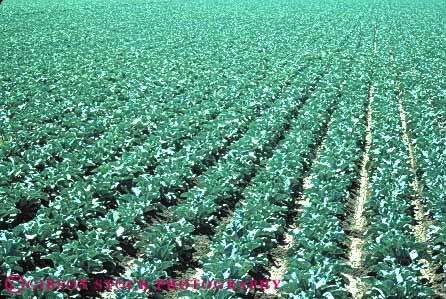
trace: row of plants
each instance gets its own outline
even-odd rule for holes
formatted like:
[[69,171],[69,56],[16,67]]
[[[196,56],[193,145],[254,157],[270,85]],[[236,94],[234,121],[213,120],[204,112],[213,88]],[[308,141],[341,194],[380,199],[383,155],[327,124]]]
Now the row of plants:
[[[140,84],[143,78],[148,81],[149,86],[127,86],[125,90],[154,91],[151,95],[159,106],[147,102],[138,95],[129,95],[128,105],[121,109],[108,100],[104,102],[106,112],[114,111],[113,119],[124,118],[123,122],[118,121],[116,126],[102,134],[93,141],[76,137],[76,128],[72,128],[67,134],[62,136],[58,132],[53,144],[51,140],[45,141],[45,145],[26,150],[18,156],[10,155],[0,167],[3,176],[0,194],[4,205],[0,212],[0,228],[11,228],[21,223],[32,219],[41,205],[46,206],[57,198],[63,198],[66,194],[77,193],[96,179],[90,175],[96,171],[99,175],[114,176],[122,167],[129,170],[119,178],[105,178],[106,183],[96,182],[95,185],[103,185],[103,190],[131,179],[145,172],[152,172],[161,160],[171,155],[186,143],[193,144],[191,140],[201,131],[202,125],[215,119],[220,111],[244,97],[267,98],[276,93],[275,88],[284,81],[283,77],[278,75],[282,70],[288,54],[276,53],[280,49],[271,41],[265,41],[264,47],[271,47],[276,55],[262,53],[255,56],[266,60],[259,66],[253,69],[254,59],[246,59],[247,52],[235,53],[228,68],[230,72],[219,72],[217,67],[222,64],[210,63],[215,69],[208,70],[209,64],[201,66],[193,61],[184,65],[175,65],[179,62],[174,59],[167,72],[163,70],[155,83],[150,83],[149,70],[153,73],[156,62],[152,67],[141,61],[140,65],[146,70],[143,74],[132,75],[127,72],[121,72],[108,74],[104,71],[97,75],[106,79],[114,85],[129,81],[133,84]],[[175,84],[183,73],[194,78],[193,90],[177,99],[166,101],[171,90],[162,79],[171,75]],[[174,172],[173,167],[187,171],[183,164],[194,165],[182,156],[183,163],[174,160],[171,166],[162,167],[158,172],[172,171],[174,176],[178,176],[179,172]],[[208,80],[201,80],[189,72],[192,66],[204,70]],[[218,44],[218,40],[207,45],[200,57],[205,57]],[[88,111],[79,112],[79,106],[75,114],[88,115],[81,129],[89,126],[91,115]],[[263,86],[263,95],[259,94],[262,87],[255,85],[268,77],[270,81]],[[77,76],[72,76],[73,84],[78,81],[93,80]],[[228,54],[223,51],[214,58],[219,61]],[[187,147],[182,153],[187,153],[187,157],[196,154]],[[69,124],[77,123],[65,115],[62,119],[66,119]],[[237,58],[241,55],[245,62],[240,66]],[[295,45],[301,40],[293,40],[286,47]],[[259,92],[254,94],[246,91],[253,88]],[[97,114],[96,102],[90,105]],[[6,141],[3,145],[7,148],[11,143]],[[202,93],[213,89],[213,94]],[[195,164],[205,160],[197,158]],[[244,49],[255,46],[249,43]],[[170,61],[163,61],[163,68]],[[206,128],[213,131],[214,125]],[[178,179],[169,185],[179,183]],[[118,193],[105,191],[97,193]],[[89,143],[82,147],[84,141]],[[179,60],[188,58],[181,56]],[[75,94],[80,98],[81,94]]]
[[[430,222],[428,229],[427,240],[432,257],[432,267],[436,273],[444,273],[446,269],[446,238],[446,229],[443,224],[446,219],[445,197],[446,179],[446,154],[445,149],[446,141],[444,129],[445,111],[438,106],[441,102],[438,90],[434,87],[442,81],[435,71],[438,62],[430,57],[425,57],[426,47],[426,41],[417,39],[413,32],[406,30],[404,42],[396,41],[396,57],[399,62],[396,66],[400,75],[401,89],[401,102],[404,107],[407,116],[408,132],[414,151],[414,156],[416,163],[416,174],[420,183],[420,199],[424,205],[425,218]],[[410,55],[401,55],[406,52]]]
[[[210,39],[214,30],[205,35],[200,43],[183,38],[181,51],[200,46],[200,52],[182,51],[173,59],[167,59],[160,53],[181,49],[174,43],[165,44],[163,49],[152,49],[151,43],[159,43],[161,39],[158,32],[139,47],[127,42],[118,53],[103,50],[108,56],[97,55],[94,50],[103,45],[90,42],[81,45],[86,51],[63,57],[51,68],[28,70],[13,81],[11,72],[5,72],[1,79],[6,83],[4,108],[5,132],[1,132],[3,142],[0,147],[4,163],[0,167],[3,200],[6,207],[0,216],[11,216],[4,222],[13,223],[19,210],[47,202],[57,196],[64,187],[72,185],[73,181],[80,180],[101,164],[118,159],[122,153],[142,144],[155,129],[158,134],[152,141],[167,141],[159,136],[175,137],[175,142],[163,144],[163,153],[170,152],[170,148],[178,148],[177,139],[182,140],[195,135],[203,123],[214,118],[225,106],[216,102],[221,100],[232,103],[242,95],[250,94],[244,90],[253,87],[260,81],[277,73],[277,63],[283,64],[286,57],[274,43],[286,38],[279,37],[265,42],[264,47],[270,47],[273,53],[255,55],[255,60],[249,52],[257,44],[249,42],[232,49],[229,57],[226,45],[222,51],[222,42],[234,37],[226,36]],[[25,65],[36,62],[34,54],[22,61]],[[121,63],[119,72],[113,60],[119,53]],[[7,37],[11,47],[16,41],[17,35]],[[269,84],[273,85],[282,79],[274,76]],[[149,62],[144,60],[149,50],[153,58]],[[26,101],[21,100],[26,91],[30,92]],[[15,60],[19,54],[10,52],[11,59]],[[83,35],[70,27],[70,33]],[[33,39],[46,38],[40,34],[36,34]],[[26,129],[21,129],[14,124],[24,124]],[[260,67],[256,64],[258,59],[264,59]],[[152,151],[152,146],[147,151],[159,153],[156,148]],[[124,51],[128,46],[132,49],[128,53]],[[52,91],[47,90],[47,86],[54,86]],[[69,76],[63,76],[66,72],[73,73]],[[240,47],[245,51],[233,51]],[[29,144],[33,139],[37,144]],[[21,182],[6,188],[17,181]],[[211,56],[214,60],[204,59]],[[2,64],[5,69],[10,65]],[[51,96],[47,100],[45,93]],[[126,99],[117,99],[120,95]],[[14,139],[10,136],[14,131]]]
[[[242,279],[246,280],[264,277],[271,264],[269,254],[270,250],[276,246],[279,238],[284,232],[289,218],[296,207],[296,194],[302,189],[302,179],[315,156],[315,152],[325,135],[325,131],[332,113],[340,105],[346,110],[351,108],[343,104],[343,84],[349,70],[342,69],[351,64],[351,55],[343,54],[335,60],[337,64],[331,67],[334,71],[324,77],[317,91],[312,94],[291,125],[291,131],[281,143],[270,159],[262,161],[262,167],[244,191],[241,201],[237,205],[229,223],[219,227],[210,247],[210,253],[202,258],[201,262],[204,272],[202,278],[214,280],[227,279]],[[239,296],[232,291],[220,291],[211,294],[217,298],[233,298]],[[210,290],[205,290],[198,293],[186,292],[187,296],[194,298],[209,298]],[[295,289],[297,284],[291,283],[289,289]],[[338,116],[345,115],[334,112]],[[337,122],[333,118],[330,122]],[[346,134],[351,135],[350,131]]]
[[[152,225],[148,231],[144,232],[134,246],[140,251],[142,257],[146,262],[154,260],[168,261],[172,267],[182,254],[189,250],[187,244],[192,245],[193,238],[187,230],[184,234],[181,230],[172,230],[168,228],[182,222],[181,227],[196,229],[203,225],[211,224],[215,220],[217,212],[228,205],[250,175],[254,175],[259,161],[272,152],[278,139],[284,134],[283,130],[292,116],[300,107],[299,102],[304,99],[296,95],[295,87],[293,86],[278,98],[272,107],[264,112],[261,116],[249,125],[248,129],[240,139],[229,146],[228,152],[220,158],[217,164],[209,168],[203,175],[199,176],[197,185],[181,195],[182,199],[178,205],[171,206],[168,210],[168,214],[171,215],[171,222]],[[292,85],[299,83],[303,87],[318,75],[310,71],[319,68],[315,63],[313,67],[306,73],[293,79]],[[171,250],[166,250],[177,259],[164,259],[166,246]],[[139,213],[133,209],[131,215],[135,216]],[[135,230],[134,227],[127,226],[123,229]],[[175,235],[184,236],[183,240]],[[163,271],[168,268],[162,268],[157,271]],[[165,272],[158,272],[159,276]],[[135,205],[133,200],[130,204]]]
[[[144,217],[145,213],[155,210],[162,210],[160,199],[163,185],[170,184],[172,176],[176,175],[180,178],[187,178],[192,179],[192,174],[178,172],[172,173],[164,173],[158,170],[156,176],[142,175],[139,180],[151,180],[151,189],[136,186],[125,189],[121,183],[135,178],[133,171],[140,171],[148,166],[147,155],[152,154],[144,151],[132,153],[124,153],[121,159],[98,168],[98,172],[90,176],[89,180],[80,181],[62,190],[60,196],[58,196],[46,206],[39,209],[33,221],[21,224],[8,233],[4,241],[8,258],[6,265],[10,267],[5,273],[21,271],[25,268],[32,269],[36,266],[49,264],[49,260],[40,257],[51,252],[60,252],[67,239],[77,239],[79,234],[91,227],[89,221],[93,218],[105,216],[106,221],[114,220],[117,216],[124,220],[131,219],[129,224],[145,222]],[[297,64],[296,71],[292,73],[287,69],[281,68],[277,70],[274,79],[251,90],[248,96],[243,97],[230,108],[221,113],[215,121],[206,125],[196,138],[188,142],[184,149],[172,154],[172,159],[162,161],[161,165],[169,163],[187,163],[190,168],[194,163],[200,163],[203,155],[210,158],[225,152],[227,147],[238,139],[250,128],[250,123],[258,116],[263,114],[267,108],[280,98],[280,93],[292,83],[287,81],[303,71],[302,66]],[[189,158],[196,157],[191,161],[186,161],[181,157],[187,153]],[[118,210],[113,210],[106,214],[107,210],[119,206]],[[278,87],[276,82],[279,78],[283,80]],[[112,199],[117,204],[109,206]],[[188,168],[184,167],[178,169],[182,171]],[[131,229],[138,231],[136,226]],[[301,62],[308,61],[302,58]],[[257,101],[251,100],[258,97]],[[209,167],[213,163],[207,163]]]
[[[345,218],[348,211],[347,203],[352,200],[358,195],[355,186],[358,180],[359,164],[363,155],[365,131],[365,117],[368,98],[367,67],[368,60],[362,61],[354,60],[351,76],[361,80],[348,80],[342,92],[342,96],[332,117],[325,141],[319,157],[306,175],[310,178],[309,187],[303,190],[302,196],[308,203],[302,206],[297,218],[296,227],[291,233],[293,241],[288,253],[288,267],[284,277],[284,284],[280,291],[281,295],[285,298],[351,298],[346,288],[347,280],[343,273],[351,273],[351,269],[347,262],[347,254],[346,249],[348,244]],[[365,49],[359,49],[360,53]]]
[[[148,201],[142,201],[139,195],[146,195],[146,191],[131,187],[131,197],[124,199],[126,194],[117,194],[124,202],[128,202],[128,206],[122,205],[119,209],[109,211],[105,217],[97,219],[90,227],[99,229],[95,232],[89,231],[88,216],[83,222],[80,216],[72,213],[75,209],[66,209],[66,205],[89,207],[89,203],[102,211],[108,209],[101,206],[98,202],[99,197],[92,199],[82,195],[93,191],[87,181],[84,185],[80,183],[76,188],[69,188],[73,193],[70,201],[55,198],[60,204],[50,205],[44,214],[39,212],[33,222],[22,224],[10,233],[4,234],[2,239],[7,240],[5,264],[12,267],[5,269],[5,273],[20,271],[23,266],[33,268],[32,264],[38,267],[35,273],[46,275],[54,274],[58,277],[86,273],[98,275],[106,268],[108,272],[118,271],[118,266],[109,264],[110,258],[115,262],[120,260],[121,241],[132,238],[130,229],[136,231],[133,221],[127,221],[143,215],[145,209],[151,209],[156,205]],[[161,240],[160,243],[172,244],[172,231],[176,231],[179,235],[178,239],[189,238],[190,226],[180,220],[158,228],[160,237],[170,232],[166,241]],[[279,91],[276,82],[280,80],[280,75],[276,77],[269,87],[263,89],[263,97],[272,99],[268,103],[279,101],[276,97]],[[57,265],[68,264],[71,258],[64,262],[63,257],[70,256],[75,259],[80,253],[82,262],[77,261],[72,265],[65,268],[57,267]],[[76,240],[65,245],[64,250],[65,254],[59,256],[60,246],[64,241],[59,240],[68,236]],[[247,107],[243,111],[247,112],[251,108],[258,113],[262,113],[262,108],[257,104],[249,104],[242,102]],[[291,72],[294,77],[304,71],[299,64],[293,64],[295,70]],[[114,174],[122,178],[126,176],[118,171],[128,168],[118,165]],[[289,105],[292,97],[301,97],[301,91],[294,94],[287,93]],[[232,119],[245,120],[237,114],[238,111],[232,111]],[[305,56],[305,63],[312,62],[315,55]],[[315,74],[310,72],[299,78],[312,78]],[[168,269],[166,263],[154,272],[160,275],[160,269]],[[233,133],[228,135],[229,144],[237,140],[232,140]],[[290,76],[289,71],[285,68],[281,73]],[[303,87],[309,82],[305,80],[298,84]],[[235,122],[229,122],[233,129],[237,127]],[[286,86],[297,82],[295,78],[294,82],[285,82]],[[81,227],[81,231],[71,232],[77,227]],[[27,250],[27,244],[32,244],[32,250]],[[214,128],[210,128],[209,132],[219,132]],[[250,146],[245,137],[245,147]],[[119,224],[125,224],[127,229],[119,226]],[[315,64],[312,69],[316,69],[320,66]],[[82,251],[87,247],[94,250]],[[257,126],[251,126],[250,130],[254,130]],[[184,246],[187,252],[187,241]],[[265,138],[270,135],[263,133]],[[229,129],[224,125],[222,129]],[[196,151],[201,148],[195,146]],[[282,108],[281,112],[288,109]],[[271,119],[264,116],[263,119]],[[98,248],[104,248],[103,252]],[[113,236],[109,236],[111,231]],[[30,272],[31,277],[34,272]]]
[[[218,114],[234,103],[253,97],[270,101],[270,95],[274,96],[277,92],[277,85],[283,84],[283,76],[289,76],[288,72],[284,70],[282,56],[278,55],[272,62],[266,63],[259,69],[247,73],[244,77],[236,76],[237,80],[227,86],[221,86],[212,93],[213,101],[208,100],[210,95],[197,95],[198,101],[180,99],[166,103],[160,103],[159,109],[148,109],[149,103],[139,107],[130,105],[136,117],[120,123],[114,130],[105,133],[107,138],[103,138],[89,146],[72,152],[63,150],[59,147],[50,145],[39,148],[38,153],[44,155],[47,159],[32,157],[34,169],[27,171],[21,168],[27,163],[20,163],[12,159],[3,165],[5,173],[10,174],[10,180],[5,178],[4,182],[12,187],[2,189],[5,207],[0,215],[5,217],[9,215],[3,222],[4,226],[11,223],[17,224],[15,220],[20,211],[40,204],[45,204],[62,194],[67,186],[70,191],[90,183],[90,174],[96,171],[104,173],[114,169],[116,164],[120,168],[127,167],[132,175],[124,174],[122,180],[141,174],[145,171],[151,171],[156,167],[158,162],[182,148],[185,143],[194,144],[194,137],[202,130],[215,130],[215,122],[205,128],[201,127],[206,123],[217,118]],[[222,84],[215,78],[205,89],[213,89],[215,84]],[[135,132],[143,138],[132,138],[128,137],[128,131]],[[64,143],[77,144],[76,138],[65,138]],[[23,182],[10,184],[11,179],[16,179],[19,174]],[[187,147],[182,153],[187,153],[187,157],[195,154]],[[215,121],[226,123],[223,117]],[[235,118],[235,108],[230,117]],[[172,167],[177,167],[179,162],[175,162]],[[137,164],[136,169],[132,169],[132,164]],[[168,170],[164,166],[163,173]],[[224,72],[221,76],[228,77]],[[145,103],[141,99],[138,103]],[[145,167],[139,165],[150,164]],[[201,85],[197,89],[203,89]],[[47,151],[48,147],[53,149]],[[257,107],[258,103],[253,105]]]
[[[403,131],[399,108],[399,97],[400,91],[388,40],[383,40],[377,56],[376,76],[374,78],[375,93],[372,105],[372,145],[370,150],[369,179],[369,196],[365,205],[365,214],[368,224],[365,235],[366,240],[364,266],[368,270],[368,274],[364,279],[368,285],[365,295],[366,298],[385,298],[391,296],[395,298],[431,298],[432,293],[430,288],[422,281],[421,265],[420,260],[428,258],[426,250],[426,245],[417,241],[414,233],[412,200],[415,192],[411,185],[414,179],[414,175],[411,170],[408,152],[408,146],[403,137]],[[389,32],[391,27],[382,27],[382,34]]]

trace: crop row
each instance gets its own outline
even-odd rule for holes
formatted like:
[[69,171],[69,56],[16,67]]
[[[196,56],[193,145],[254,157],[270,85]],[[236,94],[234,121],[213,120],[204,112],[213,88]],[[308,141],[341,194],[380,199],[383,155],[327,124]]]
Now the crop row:
[[[197,102],[178,100],[152,107],[139,107],[139,116],[119,124],[116,129],[106,133],[106,137],[88,147],[71,152],[60,151],[60,147],[55,147],[60,164],[54,161],[54,153],[45,147],[39,149],[39,153],[46,155],[47,159],[32,157],[34,167],[42,171],[28,173],[21,167],[26,164],[12,160],[2,166],[11,179],[19,174],[25,181],[13,184],[8,188],[2,188],[2,198],[5,207],[0,215],[10,217],[5,219],[3,225],[14,222],[19,212],[41,204],[48,205],[48,202],[89,184],[100,185],[91,174],[97,173],[97,176],[108,176],[103,190],[113,186],[118,179],[108,177],[114,175],[115,169],[125,168],[127,173],[121,175],[120,181],[127,180],[147,172],[153,172],[161,160],[173,154],[184,146],[184,150],[176,156],[184,160],[182,164],[192,162],[185,159],[195,155],[195,162],[206,161],[197,151],[198,145],[194,143],[197,139],[202,143],[210,138],[220,138],[226,134],[214,134],[215,129],[226,129],[225,125],[237,116],[237,111],[252,109],[262,110],[260,100],[269,103],[286,83],[286,78],[293,75],[288,73],[279,56],[271,66],[267,65],[239,81],[248,83],[231,85],[227,90],[213,92],[214,101],[206,101],[207,94]],[[167,173],[169,167],[177,167],[169,172],[173,175],[178,175],[178,169],[185,168],[177,159],[171,159],[171,166],[164,166],[158,172]],[[128,130],[145,136],[136,141],[128,136]],[[236,108],[226,112],[221,118],[219,114],[236,102]],[[237,138],[237,128],[232,135],[227,138]],[[267,80],[263,77],[273,73],[274,77]],[[216,148],[212,143],[208,146],[215,152]],[[68,138],[68,143],[77,143],[73,139]],[[259,98],[253,103],[250,98]],[[27,218],[20,214],[22,220]],[[8,178],[3,181],[8,184]],[[205,102],[199,105],[200,100]],[[102,191],[96,196],[101,196]],[[212,120],[211,124],[205,125]]]
[[347,238],[343,221],[347,212],[346,204],[356,193],[352,188],[357,180],[358,170],[358,164],[362,156],[365,124],[364,113],[367,100],[367,86],[364,65],[355,65],[351,76],[364,79],[357,81],[348,79],[337,108],[334,113],[328,130],[324,148],[320,151],[320,157],[313,165],[307,176],[311,177],[310,187],[303,190],[302,196],[309,202],[302,207],[302,212],[298,214],[297,227],[292,233],[293,242],[288,254],[288,268],[284,278],[285,283],[280,292],[286,298],[349,298],[349,294],[345,288],[346,279],[342,274],[350,271],[346,261],[346,253],[345,249]]
[[[141,255],[143,262],[134,274],[153,277],[165,276],[168,269],[186,259],[195,238],[189,233],[204,229],[212,229],[208,226],[214,224],[220,212],[232,206],[238,198],[240,192],[256,173],[260,161],[270,155],[288,127],[291,118],[294,117],[305,100],[305,95],[312,90],[306,90],[306,85],[314,84],[313,80],[317,79],[319,64],[313,62],[306,72],[295,78],[291,83],[291,87],[277,100],[275,104],[258,119],[253,122],[246,133],[242,138],[230,146],[228,153],[221,158],[218,163],[197,179],[198,183],[182,195],[183,199],[180,204],[169,208],[172,222],[153,225],[135,245]],[[173,232],[170,228],[178,223],[183,227]],[[161,263],[161,267],[155,267],[151,265]],[[166,248],[170,255],[166,257]],[[141,271],[147,271],[144,275]],[[178,234],[182,237],[178,239]]]
[[404,132],[401,123],[399,107],[399,89],[390,51],[387,41],[383,41],[378,55],[375,82],[375,96],[372,106],[373,115],[372,130],[372,145],[370,151],[369,177],[370,181],[370,194],[365,206],[365,214],[369,223],[365,234],[366,240],[365,249],[367,253],[364,260],[364,266],[368,271],[368,276],[364,279],[368,284],[368,288],[365,294],[366,298],[381,298],[389,296],[396,296],[400,298],[428,298],[431,294],[431,290],[421,281],[421,274],[420,259],[426,258],[426,246],[416,240],[414,233],[412,203],[411,201],[415,192],[411,186],[414,177],[409,163],[408,146],[403,137]]
[[[285,232],[287,220],[296,206],[296,195],[302,187],[302,179],[315,156],[316,150],[324,137],[329,120],[336,123],[336,119],[331,117],[332,112],[339,109],[339,105],[346,110],[348,106],[344,106],[343,86],[349,72],[344,68],[351,63],[351,59],[348,55],[338,61],[331,68],[336,71],[325,76],[320,83],[320,88],[309,98],[296,119],[292,122],[289,135],[281,142],[278,148],[270,159],[263,161],[262,167],[244,191],[242,198],[231,218],[231,221],[218,229],[219,233],[214,237],[210,246],[210,254],[202,258],[201,262],[204,272],[202,278],[215,280],[232,278],[246,280],[266,275],[265,271],[271,266],[268,253],[277,245],[277,239]],[[188,295],[194,298],[208,298],[210,292],[207,290],[197,294],[189,292]],[[232,297],[231,292],[218,291],[218,298]],[[336,116],[344,115],[335,112]],[[296,288],[294,283],[291,288]]]
[[[137,97],[136,101],[131,100],[127,108],[122,111],[116,107],[107,107],[115,112],[117,119],[129,112],[128,119],[118,123],[116,127],[97,140],[83,147],[83,141],[79,141],[74,131],[53,144],[48,140],[44,146],[38,146],[20,154],[24,156],[25,162],[16,156],[10,157],[1,165],[2,183],[6,185],[0,191],[2,203],[0,227],[11,228],[24,221],[32,219],[41,205],[47,206],[55,199],[60,199],[77,192],[92,184],[103,186],[94,197],[117,197],[117,191],[106,190],[111,186],[117,187],[117,181],[122,182],[147,172],[153,172],[160,160],[169,156],[186,144],[186,149],[182,151],[188,157],[199,153],[189,149],[189,139],[193,139],[205,123],[215,119],[219,113],[240,99],[261,98],[270,101],[269,97],[275,95],[278,91],[274,89],[285,81],[284,77],[290,76],[283,67],[288,54],[278,54],[273,58],[270,53],[257,55],[263,60],[259,68],[252,70],[252,59],[246,62],[233,74],[224,72],[208,79],[208,86],[196,85],[192,91],[184,96],[196,97],[198,101],[178,99],[165,103],[164,98],[168,97],[170,90],[162,80],[151,88],[160,99],[158,107],[153,103],[141,105],[145,102]],[[171,167],[183,167],[188,161],[183,157],[184,163],[176,161],[170,166],[163,166],[157,171],[168,172],[177,177],[179,172]],[[127,73],[122,78],[115,74],[110,75],[113,82],[125,79],[131,75]],[[128,170],[119,178],[109,178],[122,168]],[[212,95],[200,95],[200,90],[210,90],[215,87]],[[263,46],[272,48],[275,53],[279,47],[268,42]],[[95,181],[98,176],[109,176],[104,179],[105,183]],[[261,87],[256,84],[268,77],[268,81]],[[177,78],[175,64],[169,66]],[[201,154],[196,160],[196,164],[204,161]],[[2,144],[2,148],[6,148],[10,145],[9,141]],[[171,74],[162,70],[161,77]],[[301,41],[293,38],[291,45]],[[248,74],[237,75],[237,71],[244,72]],[[214,126],[208,126],[204,129],[214,129]],[[73,151],[68,151],[69,147],[73,147]],[[206,100],[211,96],[213,101]],[[133,86],[137,90],[142,87]],[[272,73],[275,78],[269,78]],[[91,176],[96,171],[96,176]],[[245,71],[250,68],[250,72]]]
[[[275,104],[250,126],[245,136],[230,146],[228,154],[222,157],[218,164],[199,178],[197,185],[184,195],[186,199],[177,206],[170,208],[168,214],[175,215],[170,223],[150,226],[150,231],[142,234],[130,219],[137,219],[142,217],[145,209],[153,207],[156,203],[152,201],[155,197],[145,190],[133,186],[132,191],[138,200],[129,200],[124,197],[118,203],[118,208],[110,211],[103,217],[94,219],[88,222],[88,230],[78,232],[77,239],[63,245],[62,251],[59,255],[57,248],[53,253],[41,257],[50,260],[56,265],[61,265],[56,273],[48,267],[38,269],[33,272],[42,275],[54,274],[65,276],[86,274],[97,275],[104,273],[109,274],[119,272],[119,264],[123,258],[122,240],[141,240],[135,244],[136,249],[140,250],[145,263],[138,269],[140,275],[153,279],[165,276],[165,271],[177,263],[181,258],[190,249],[193,239],[189,234],[192,230],[196,230],[221,209],[220,204],[233,192],[229,189],[224,193],[218,193],[208,187],[205,192],[210,192],[207,203],[201,203],[202,196],[198,193],[207,185],[214,186],[226,184],[228,169],[234,174],[233,181],[237,183],[250,180],[246,175],[254,172],[261,158],[271,154],[272,147],[283,135],[279,132],[288,125],[289,120],[298,110],[297,100],[304,100],[307,92],[304,87],[319,76],[316,71],[320,66],[313,61],[306,73],[300,73],[298,64],[295,76],[300,76],[287,83],[293,87],[273,102]],[[202,210],[199,217],[190,214],[190,210],[199,203]],[[250,152],[260,156],[252,160]],[[174,248],[183,249],[178,251],[170,250]],[[184,221],[181,217],[185,217],[190,223]],[[59,215],[72,215],[65,212]],[[28,235],[34,238],[36,234]],[[300,88],[292,86],[297,84]]]
[[[45,204],[60,193],[60,190],[73,184],[73,181],[82,179],[101,164],[118,159],[123,152],[144,143],[154,129],[158,135],[150,140],[155,143],[154,139],[163,143],[163,154],[179,147],[178,141],[195,135],[201,124],[214,118],[226,105],[230,105],[242,95],[253,96],[245,90],[256,86],[257,82],[276,72],[283,64],[287,54],[276,53],[279,48],[272,41],[263,44],[278,55],[273,56],[262,53],[256,55],[262,62],[260,68],[255,65],[257,59],[247,59],[250,47],[257,46],[250,43],[239,46],[245,51],[234,52],[230,59],[225,59],[225,65],[231,62],[228,67],[221,67],[221,60],[228,57],[227,51],[215,51],[221,47],[221,41],[230,38],[224,35],[210,43],[206,42],[210,37],[207,35],[199,54],[193,51],[182,51],[177,60],[164,58],[162,55],[154,55],[161,51],[150,49],[154,57],[148,65],[144,54],[155,43],[145,40],[143,46],[131,51],[136,57],[128,53],[122,71],[114,72],[115,65],[111,63],[113,57],[92,57],[96,52],[80,52],[81,58],[75,55],[61,59],[61,62],[42,72],[42,75],[31,84],[39,94],[28,96],[30,105],[43,105],[42,109],[33,106],[24,111],[27,102],[21,103],[22,96],[13,92],[29,89],[28,84],[34,80],[21,73],[20,80],[12,80],[11,74],[1,78],[6,82],[5,94],[9,100],[7,103],[20,106],[16,112],[12,106],[1,110],[15,115],[4,116],[5,124],[20,123],[20,117],[26,117],[23,123],[34,128],[27,128],[22,139],[19,127],[11,127],[2,133],[2,152],[4,163],[1,164],[2,186],[19,181],[22,182],[2,191],[2,202],[8,208],[1,211],[0,216],[11,216],[3,221],[9,223],[15,221],[15,215],[31,206]],[[70,69],[68,66],[74,61],[78,73],[80,68],[84,73],[68,77],[66,82],[59,76]],[[43,102],[41,92],[58,95],[58,100],[63,100],[60,104],[53,101],[53,98]],[[187,39],[182,43],[182,50],[202,45]],[[279,76],[272,78],[268,90],[283,79]],[[179,47],[173,43],[165,45],[164,50],[175,51]],[[154,146],[144,149],[157,155],[160,150]],[[31,145],[22,143],[20,140],[26,143],[36,137],[39,144]],[[102,45],[89,43],[81,45],[86,48]],[[34,40],[47,38],[39,34],[33,35]],[[45,86],[53,84],[56,90],[48,91]],[[8,53],[12,59],[18,59],[16,53]],[[15,34],[7,39],[14,44]],[[27,57],[24,64],[36,61]],[[87,96],[91,101],[79,101],[74,99],[84,99]],[[212,55],[214,60],[202,59]],[[271,95],[275,93],[267,90],[264,93]],[[135,64],[140,71],[133,72]],[[39,119],[43,119],[44,125],[39,125]],[[133,47],[135,45],[125,44],[123,47]],[[27,129],[36,129],[38,132],[26,131]],[[9,133],[16,132],[12,140]],[[36,69],[33,69],[33,78],[36,76]],[[244,63],[240,65],[238,61],[243,59]],[[122,95],[123,99],[113,99]],[[91,60],[98,62],[92,65]],[[90,69],[85,66],[89,62]],[[180,98],[177,95],[184,93]],[[211,96],[213,101],[208,101]]]
[[[446,153],[444,149],[446,142],[443,125],[445,118],[445,111],[438,106],[441,102],[434,86],[442,81],[434,70],[438,62],[425,57],[422,51],[426,51],[423,41],[418,41],[413,34],[406,32],[405,44],[397,44],[396,57],[401,61],[397,66],[400,77],[402,94],[401,99],[407,115],[408,130],[414,151],[414,157],[416,164],[417,177],[421,184],[419,192],[420,199],[425,206],[425,219],[431,223],[428,228],[427,241],[432,254],[432,265],[436,273],[443,273],[446,268],[445,228],[443,224],[446,219],[445,198],[446,178]],[[400,53],[411,53],[404,57]],[[423,63],[419,63],[419,57],[423,58]]]

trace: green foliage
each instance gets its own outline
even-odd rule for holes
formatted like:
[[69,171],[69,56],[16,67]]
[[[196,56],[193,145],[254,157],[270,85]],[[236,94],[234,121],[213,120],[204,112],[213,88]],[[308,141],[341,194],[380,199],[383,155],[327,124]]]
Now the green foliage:
[[[358,194],[359,171],[365,143],[366,105],[372,95],[372,141],[368,166],[369,191],[364,214],[366,222],[363,268],[367,285],[366,298],[432,298],[431,285],[423,279],[423,260],[427,260],[438,273],[446,271],[446,136],[443,26],[439,25],[445,10],[443,1],[373,1],[171,0],[93,1],[15,0],[0,6],[0,177],[0,274],[21,273],[27,278],[117,277],[127,275],[152,281],[177,273],[179,267],[189,268],[192,255],[199,255],[205,278],[249,279],[271,276],[272,254],[286,232],[294,239],[287,255],[288,266],[280,293],[283,298],[350,298],[345,274],[354,273],[347,260],[350,233],[349,204]],[[429,224],[426,243],[414,235],[414,197],[421,201]],[[203,291],[178,293],[187,298],[241,298],[243,291]],[[77,293],[24,290],[22,298],[73,298],[85,296]],[[210,234],[211,240],[208,254],[197,251],[197,235]],[[403,138],[399,104],[405,109],[410,145]],[[115,298],[145,298],[155,294],[118,291]],[[414,148],[415,172],[408,157],[408,145]],[[413,180],[417,179],[421,190],[413,190]],[[303,186],[304,176],[310,178],[308,189]],[[296,204],[302,197],[309,202],[303,205]],[[295,221],[296,229],[290,230],[290,221]]]

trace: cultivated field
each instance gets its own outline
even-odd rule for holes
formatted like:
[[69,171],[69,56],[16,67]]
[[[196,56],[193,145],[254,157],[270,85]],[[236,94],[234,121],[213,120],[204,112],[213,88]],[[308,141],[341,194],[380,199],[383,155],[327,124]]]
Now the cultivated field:
[[[0,286],[3,298],[288,298],[446,298],[446,5],[443,0],[329,0],[325,1],[283,0],[113,0],[5,0],[0,6]],[[113,293],[100,290],[24,290],[16,296],[5,290],[4,280],[13,273],[28,279],[145,279],[150,282],[165,278],[186,279],[282,280],[278,289],[166,291],[150,287],[148,291],[117,290]]]

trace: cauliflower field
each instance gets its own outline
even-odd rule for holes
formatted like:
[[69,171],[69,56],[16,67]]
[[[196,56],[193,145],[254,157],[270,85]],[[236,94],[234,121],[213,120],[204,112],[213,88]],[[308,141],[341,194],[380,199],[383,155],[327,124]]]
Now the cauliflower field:
[[[339,0],[315,1],[293,0],[116,0],[4,0],[0,6],[0,291],[1,298],[252,298],[446,298],[446,34],[446,2],[439,0]],[[26,281],[83,279],[94,280],[144,279],[149,282],[146,290],[31,287],[27,284],[19,294],[7,286],[10,275],[18,275]],[[192,280],[281,281],[278,289],[256,286],[239,289],[172,289],[167,285],[155,286],[158,279]]]

